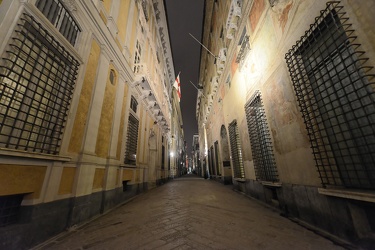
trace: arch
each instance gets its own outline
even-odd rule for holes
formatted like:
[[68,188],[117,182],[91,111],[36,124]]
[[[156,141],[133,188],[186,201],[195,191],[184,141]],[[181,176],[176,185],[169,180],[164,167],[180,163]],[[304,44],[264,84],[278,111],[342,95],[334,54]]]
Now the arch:
[[116,74],[114,69],[112,69],[110,70],[109,79],[111,84],[114,85],[116,84]]

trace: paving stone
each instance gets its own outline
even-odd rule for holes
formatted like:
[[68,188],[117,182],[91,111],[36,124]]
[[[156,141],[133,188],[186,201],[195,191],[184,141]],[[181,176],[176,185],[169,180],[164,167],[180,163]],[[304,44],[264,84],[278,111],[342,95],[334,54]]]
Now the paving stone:
[[276,212],[232,190],[230,186],[225,186],[217,182],[196,177],[183,177],[169,182],[159,187],[140,195],[125,205],[119,207],[85,225],[78,227],[38,246],[34,249],[141,249],[158,249],[162,250],[175,249],[270,249],[274,250],[295,249],[321,249],[334,250],[343,248],[281,216]]

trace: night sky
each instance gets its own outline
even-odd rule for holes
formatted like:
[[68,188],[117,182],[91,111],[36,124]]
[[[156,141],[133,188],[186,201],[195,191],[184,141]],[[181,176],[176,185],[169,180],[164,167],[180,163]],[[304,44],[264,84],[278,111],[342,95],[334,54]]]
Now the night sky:
[[180,103],[183,121],[184,136],[188,147],[187,154],[190,155],[192,148],[192,139],[194,134],[198,132],[196,117],[196,105],[197,89],[189,82],[192,81],[196,86],[198,85],[200,57],[201,47],[199,43],[192,38],[189,34],[190,33],[201,42],[204,1],[202,0],[165,0],[168,22],[170,39],[174,64],[174,68],[176,76],[180,71],[181,95],[181,101]]

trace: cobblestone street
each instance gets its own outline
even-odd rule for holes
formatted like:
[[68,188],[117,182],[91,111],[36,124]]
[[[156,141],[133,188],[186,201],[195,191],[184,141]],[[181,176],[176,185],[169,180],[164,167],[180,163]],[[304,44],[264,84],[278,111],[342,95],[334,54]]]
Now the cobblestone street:
[[52,239],[36,247],[35,249],[164,249],[326,249],[341,249],[343,248],[281,216],[276,212],[244,196],[233,191],[230,186],[225,186],[217,182],[195,177],[183,177],[169,182],[162,186],[139,196],[130,202],[80,227],[75,228]]

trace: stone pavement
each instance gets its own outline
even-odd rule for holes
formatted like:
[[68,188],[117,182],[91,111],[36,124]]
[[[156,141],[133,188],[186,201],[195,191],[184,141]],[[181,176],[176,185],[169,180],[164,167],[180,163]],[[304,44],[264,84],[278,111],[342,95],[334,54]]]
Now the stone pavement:
[[287,249],[343,249],[343,248],[281,216],[276,212],[244,196],[233,191],[230,186],[225,186],[217,182],[196,177],[183,177],[169,182],[162,186],[140,195],[133,200],[86,224],[62,234],[36,247],[35,249],[157,249],[165,250],[172,249]]

